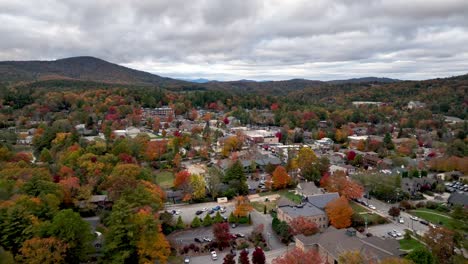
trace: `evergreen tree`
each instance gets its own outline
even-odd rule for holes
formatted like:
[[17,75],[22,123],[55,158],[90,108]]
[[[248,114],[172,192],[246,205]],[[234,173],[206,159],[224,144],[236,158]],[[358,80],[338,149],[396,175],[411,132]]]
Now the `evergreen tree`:
[[213,222],[211,216],[208,214],[207,213],[203,221],[203,226],[207,227],[211,225],[212,225]]
[[191,225],[191,227],[196,228],[201,226],[201,222],[199,218],[196,216],[195,217],[192,222]]
[[185,225],[183,221],[181,216],[179,214],[178,220],[177,218],[176,229],[184,229],[185,227]]
[[224,220],[219,211],[218,211],[213,219],[213,223],[222,223]]

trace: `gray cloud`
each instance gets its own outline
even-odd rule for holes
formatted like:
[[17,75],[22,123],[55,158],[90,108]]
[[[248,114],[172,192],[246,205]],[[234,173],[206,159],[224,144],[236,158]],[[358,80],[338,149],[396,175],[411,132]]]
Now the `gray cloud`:
[[186,78],[241,79],[286,79],[290,78],[329,79],[370,76],[383,76],[406,79],[420,79],[449,76],[466,73],[468,68],[468,3],[464,0],[365,0],[361,1],[341,0],[334,1],[324,0],[311,1],[253,0],[237,1],[219,0],[123,1],[111,0],[61,1],[57,0],[35,1],[14,1],[0,0],[0,60],[54,59],[82,55],[89,55],[166,76]]

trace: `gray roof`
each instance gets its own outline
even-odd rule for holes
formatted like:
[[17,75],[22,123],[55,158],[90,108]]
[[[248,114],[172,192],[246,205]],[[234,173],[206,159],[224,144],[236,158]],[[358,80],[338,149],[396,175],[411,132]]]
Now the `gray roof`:
[[277,203],[277,207],[280,207],[291,206],[295,205],[295,203],[288,199],[284,197],[280,197],[280,198]]
[[448,199],[448,203],[451,204],[466,206],[468,206],[468,195],[464,193],[460,193],[457,192],[453,193],[452,193]]
[[310,204],[306,203],[302,208],[299,208],[295,206],[284,206],[280,208],[284,213],[288,215],[292,218],[295,218],[301,216],[307,217],[310,216],[325,215],[324,211]]
[[298,188],[301,190],[302,194],[307,196],[308,195],[320,194],[322,193],[319,188],[318,189],[314,182],[302,182],[298,184]]
[[333,227],[329,227],[325,232],[308,237],[301,235],[296,236],[296,239],[304,243],[306,246],[319,245],[326,250],[336,259],[343,253],[347,251],[358,251],[369,257],[370,257],[376,260],[380,260],[391,257],[399,257],[402,253],[399,249],[399,244],[397,240],[391,239],[382,239],[378,237],[368,237],[360,238],[356,236],[349,236],[346,229],[337,229]]
[[89,202],[93,203],[100,202],[109,201],[108,196],[106,195],[92,195],[89,200]]
[[325,193],[327,194],[323,194],[307,196],[307,202],[317,207],[322,209],[325,208],[326,205],[333,200],[334,200],[340,197],[338,193]]

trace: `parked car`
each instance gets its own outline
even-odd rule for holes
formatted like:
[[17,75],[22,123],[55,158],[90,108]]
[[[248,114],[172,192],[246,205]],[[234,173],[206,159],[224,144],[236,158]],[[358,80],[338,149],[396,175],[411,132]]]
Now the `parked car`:
[[410,216],[410,219],[416,221],[420,220],[417,218],[419,217],[414,216]]
[[211,254],[212,260],[217,260],[217,253],[215,251],[211,251]]
[[184,263],[190,263],[190,258],[187,256],[185,256],[184,261]]
[[429,225],[429,222],[428,222],[424,220],[420,220],[419,222],[424,225]]
[[397,234],[391,231],[390,230],[387,234],[392,237],[395,238],[397,237]]
[[245,235],[241,233],[237,233],[235,234],[237,238],[238,237],[244,238],[245,236]]
[[368,207],[371,209],[376,210],[376,207],[373,205],[369,204]]
[[199,215],[203,213],[203,211],[197,210],[196,213],[196,215]]
[[212,239],[208,238],[209,237],[205,237],[204,236],[203,241],[208,242],[212,242]]
[[219,205],[214,207],[213,206],[212,210],[217,211],[221,209],[221,207]]
[[237,226],[234,222],[231,226],[232,228],[236,228]]
[[203,208],[202,211],[205,212],[209,210],[207,208]]
[[215,211],[213,210],[211,210],[207,213],[211,215],[212,213],[213,215]]
[[401,216],[398,221],[400,224],[404,224],[404,220]]
[[199,243],[203,243],[202,239],[198,238],[194,238],[194,241]]

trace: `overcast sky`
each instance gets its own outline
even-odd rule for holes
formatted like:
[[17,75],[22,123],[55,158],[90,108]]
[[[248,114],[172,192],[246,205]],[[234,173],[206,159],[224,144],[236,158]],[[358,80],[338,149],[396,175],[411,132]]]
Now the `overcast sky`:
[[68,0],[19,1],[0,0],[0,60],[48,60],[85,55],[98,57],[115,63],[169,77],[184,78],[203,78],[223,80],[245,79],[268,80],[299,78],[326,80],[368,76],[389,77],[403,79],[423,79],[458,75],[468,73],[468,0],[339,0],[306,0],[302,1],[284,0],[170,0],[166,1]]

